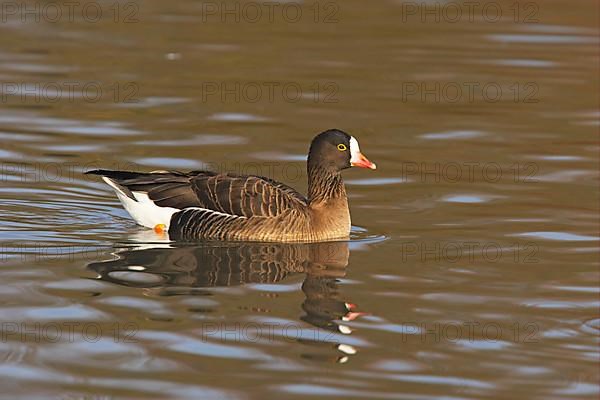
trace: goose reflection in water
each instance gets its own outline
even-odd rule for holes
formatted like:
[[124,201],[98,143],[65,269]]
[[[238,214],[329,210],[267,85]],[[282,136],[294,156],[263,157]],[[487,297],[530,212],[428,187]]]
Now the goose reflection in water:
[[[259,243],[212,243],[208,242],[191,246],[170,244],[143,245],[121,250],[115,253],[118,259],[91,263],[87,267],[98,273],[100,280],[131,287],[160,289],[161,295],[189,295],[198,294],[198,288],[233,286],[247,284],[275,284],[294,274],[306,274],[301,288],[306,298],[301,306],[305,314],[300,318],[315,327],[337,334],[348,335],[353,331],[343,322],[353,320],[365,313],[355,311],[357,306],[343,299],[339,290],[338,279],[345,276],[349,255],[348,242],[313,243],[309,244]],[[333,357],[336,362],[346,362],[349,355],[356,354],[356,348],[339,340],[334,346],[343,354]],[[319,359],[323,357],[313,354],[303,354],[304,358]],[[329,334],[335,340],[344,336]],[[332,342],[328,341],[319,343],[330,346]],[[319,342],[298,339],[304,343]]]

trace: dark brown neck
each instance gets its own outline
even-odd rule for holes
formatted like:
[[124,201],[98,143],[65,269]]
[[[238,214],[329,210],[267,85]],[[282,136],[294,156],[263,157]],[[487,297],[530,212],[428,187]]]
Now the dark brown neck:
[[308,171],[308,199],[310,204],[326,203],[332,200],[347,200],[346,193],[343,180],[340,172],[335,171],[335,172],[323,167],[311,165],[309,164],[307,169]]

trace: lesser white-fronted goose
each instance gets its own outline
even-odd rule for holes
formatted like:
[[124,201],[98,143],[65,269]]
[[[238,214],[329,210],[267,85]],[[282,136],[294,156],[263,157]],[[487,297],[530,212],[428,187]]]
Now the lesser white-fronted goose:
[[375,164],[371,162],[361,153],[357,140],[341,130],[333,129],[321,133],[314,138],[310,147],[307,164],[308,178],[308,197],[304,196],[289,186],[271,179],[257,176],[246,176],[208,171],[194,171],[187,173],[175,171],[159,171],[144,173],[124,171],[94,170],[85,173],[100,175],[113,188],[124,207],[138,224],[158,231],[166,230],[171,240],[195,240],[199,239],[292,242],[312,242],[347,238],[350,232],[351,222],[345,188],[341,175],[341,171],[352,166],[375,169]]

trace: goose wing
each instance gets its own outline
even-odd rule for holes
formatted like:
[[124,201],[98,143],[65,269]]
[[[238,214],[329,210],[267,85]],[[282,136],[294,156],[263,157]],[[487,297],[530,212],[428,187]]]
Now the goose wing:
[[302,195],[292,188],[282,183],[267,178],[255,176],[238,176],[230,174],[217,174],[211,175],[203,173],[197,175],[190,180],[192,189],[202,205],[202,207],[232,215],[247,217],[257,216],[274,217],[291,208],[301,208],[307,206],[307,201]]
[[194,171],[187,173],[175,171],[157,171],[149,173],[142,173],[122,171],[94,170],[86,173],[99,175],[109,178],[112,187],[131,199],[136,200],[135,193],[145,193],[153,203],[160,207],[168,207],[181,210],[187,208],[200,208],[215,211],[233,216],[248,217],[256,216],[271,217],[276,216],[291,208],[301,208],[307,206],[307,200],[299,192],[284,184],[264,177],[254,176],[241,176],[233,174],[222,174],[210,171]]

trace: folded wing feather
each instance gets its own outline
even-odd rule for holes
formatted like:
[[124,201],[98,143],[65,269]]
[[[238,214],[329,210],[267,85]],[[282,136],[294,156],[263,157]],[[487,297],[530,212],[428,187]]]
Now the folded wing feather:
[[[151,173],[141,173],[122,171],[94,170],[86,173],[100,175],[114,189],[125,208],[138,224],[151,228],[158,224],[165,224],[168,229],[172,215],[187,208],[195,208],[195,218],[225,218],[229,215],[239,217],[275,217],[290,208],[305,208],[308,202],[302,195],[289,186],[264,177],[252,176],[241,176],[233,174],[220,174],[210,171],[193,171],[189,173],[174,171],[159,171]],[[198,213],[197,208],[215,211],[216,213]]]

